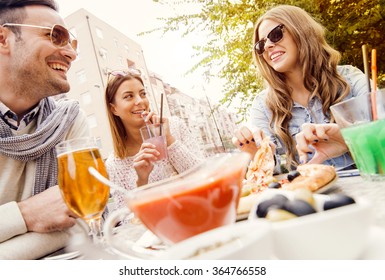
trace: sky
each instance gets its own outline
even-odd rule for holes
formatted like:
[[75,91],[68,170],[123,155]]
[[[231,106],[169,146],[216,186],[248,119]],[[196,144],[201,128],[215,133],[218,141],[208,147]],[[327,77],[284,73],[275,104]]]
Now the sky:
[[191,45],[204,44],[206,40],[202,34],[194,34],[190,35],[186,38],[181,36],[180,32],[174,32],[163,35],[162,32],[156,32],[148,35],[138,36],[140,32],[152,30],[162,25],[162,22],[156,18],[173,16],[179,13],[188,12],[195,8],[193,4],[184,6],[178,5],[178,10],[172,9],[170,7],[156,3],[151,0],[110,0],[106,1],[84,0],[56,0],[59,6],[59,12],[63,18],[82,8],[86,10],[107,23],[141,45],[145,58],[148,69],[158,74],[162,77],[163,81],[191,96],[201,98],[205,98],[205,93],[215,103],[221,99],[223,82],[219,80],[214,81],[207,85],[203,79],[201,73],[184,75],[198,60],[192,57],[195,53]]

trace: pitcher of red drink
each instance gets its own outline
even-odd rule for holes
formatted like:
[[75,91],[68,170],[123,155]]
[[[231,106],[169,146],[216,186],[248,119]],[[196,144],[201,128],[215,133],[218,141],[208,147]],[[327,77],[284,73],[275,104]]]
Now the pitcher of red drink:
[[123,214],[127,222],[127,216],[135,216],[153,233],[166,244],[170,245],[214,228],[234,223],[236,219],[237,208],[241,193],[242,183],[250,157],[245,153],[236,152],[219,154],[208,159],[203,163],[177,176],[135,189],[126,196],[127,208],[116,211],[109,216],[104,226],[107,242],[111,244],[109,239],[113,238],[111,231]]

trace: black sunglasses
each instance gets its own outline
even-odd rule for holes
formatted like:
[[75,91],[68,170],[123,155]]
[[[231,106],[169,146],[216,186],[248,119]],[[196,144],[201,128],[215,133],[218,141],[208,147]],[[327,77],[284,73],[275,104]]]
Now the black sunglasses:
[[37,28],[49,30],[50,32],[49,36],[52,44],[58,47],[63,47],[67,45],[68,44],[70,44],[72,48],[76,51],[77,49],[77,41],[73,35],[63,26],[56,24],[51,27],[40,26],[34,25],[25,24],[13,23],[6,23],[1,26],[5,27],[9,26],[7,27],[17,26],[24,27]]
[[265,45],[268,38],[272,43],[276,43],[280,41],[283,37],[283,30],[284,26],[285,25],[281,24],[272,29],[266,37],[260,40],[255,44],[254,48],[256,52],[258,55],[262,55],[263,54],[265,50]]

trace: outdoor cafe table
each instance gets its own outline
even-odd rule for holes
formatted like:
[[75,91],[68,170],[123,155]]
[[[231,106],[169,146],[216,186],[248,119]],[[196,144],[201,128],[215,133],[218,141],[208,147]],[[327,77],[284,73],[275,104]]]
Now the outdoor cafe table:
[[346,177],[338,178],[334,186],[330,191],[332,193],[336,193],[341,192],[347,195],[357,198],[361,198],[369,200],[372,203],[373,207],[374,224],[381,227],[385,229],[385,181],[368,181],[364,180],[361,176],[353,176],[351,177]]
[[[353,176],[349,177],[342,177],[338,178],[332,187],[327,192],[327,194],[342,193],[357,198],[361,198],[369,200],[373,206],[373,225],[377,231],[377,234],[379,229],[381,234],[385,233],[385,182],[381,182],[365,181],[361,176]],[[149,233],[145,227],[140,223],[129,225],[130,226],[124,225],[125,228],[122,233],[124,233],[126,238],[128,238],[133,242],[143,239],[143,235]],[[373,247],[380,246],[376,251],[372,259],[385,258],[385,254],[378,255],[378,250],[382,250],[381,248],[385,249],[385,236],[381,240],[381,244],[372,244]],[[87,248],[94,252],[93,256],[100,259],[112,257],[96,251],[91,248]],[[80,256],[78,257],[82,258],[84,257]]]

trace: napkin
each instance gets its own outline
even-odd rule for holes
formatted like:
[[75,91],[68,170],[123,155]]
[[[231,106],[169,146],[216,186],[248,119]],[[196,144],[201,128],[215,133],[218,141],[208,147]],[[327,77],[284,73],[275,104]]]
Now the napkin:
[[0,243],[0,259],[7,260],[29,260],[38,259],[62,248],[65,247],[69,239],[69,233],[62,231],[64,232],[43,233],[29,232],[22,235],[17,236],[5,242]]

